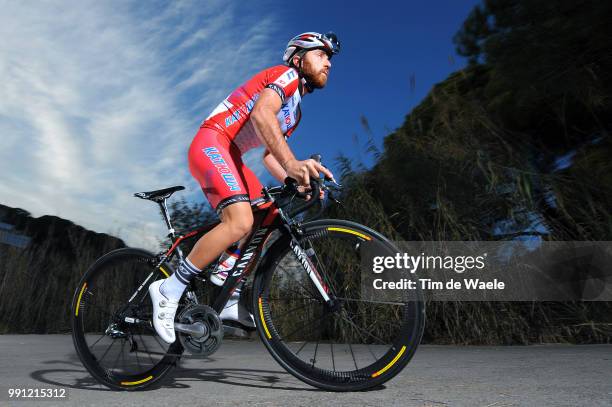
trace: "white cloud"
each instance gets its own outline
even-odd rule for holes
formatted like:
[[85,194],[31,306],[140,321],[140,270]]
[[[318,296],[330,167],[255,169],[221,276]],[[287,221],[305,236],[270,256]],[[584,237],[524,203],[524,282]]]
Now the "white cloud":
[[[163,229],[155,205],[132,197],[133,192],[181,184],[189,187],[186,196],[202,200],[201,192],[189,173],[186,158],[187,149],[202,120],[232,89],[258,70],[279,59],[280,51],[269,47],[275,25],[274,16],[244,16],[244,9],[224,2],[172,2],[164,7],[151,2],[83,2],[5,3],[0,11],[0,135],[0,203],[29,210],[35,216],[51,214],[63,217],[96,231],[118,234],[131,245],[155,248]],[[249,159],[252,168],[260,177],[265,171],[257,160]]]

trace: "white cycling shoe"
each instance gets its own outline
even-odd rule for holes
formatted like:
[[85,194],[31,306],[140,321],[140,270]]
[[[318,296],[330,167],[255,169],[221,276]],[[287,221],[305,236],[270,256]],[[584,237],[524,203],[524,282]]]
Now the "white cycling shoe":
[[224,309],[221,312],[219,316],[224,321],[233,321],[238,323],[245,327],[250,328],[255,328],[255,322],[253,316],[247,309],[239,300],[240,295],[240,291],[236,290],[230,298]]
[[160,285],[166,280],[162,279],[154,282],[149,286],[149,291],[153,306],[152,322],[155,329],[159,336],[166,342],[170,344],[175,342],[176,339],[174,327],[174,321],[176,313],[178,307],[178,303],[170,300],[160,292]]

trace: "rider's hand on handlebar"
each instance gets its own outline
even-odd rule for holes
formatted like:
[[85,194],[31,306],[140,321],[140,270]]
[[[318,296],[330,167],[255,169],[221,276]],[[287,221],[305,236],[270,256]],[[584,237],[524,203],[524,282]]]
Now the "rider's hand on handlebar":
[[309,159],[301,161],[294,159],[289,161],[285,164],[285,168],[288,177],[294,178],[300,186],[309,187],[310,185],[310,177],[319,178],[319,173],[322,172],[325,176],[325,177],[333,180],[333,174],[325,167],[313,159]]
[[[298,192],[302,193],[306,192],[310,192],[311,188],[306,188],[302,186],[298,186],[297,188]],[[322,187],[320,190],[319,199],[323,200],[325,195],[325,191]],[[305,197],[305,200],[310,200],[311,196],[311,194],[307,193]]]

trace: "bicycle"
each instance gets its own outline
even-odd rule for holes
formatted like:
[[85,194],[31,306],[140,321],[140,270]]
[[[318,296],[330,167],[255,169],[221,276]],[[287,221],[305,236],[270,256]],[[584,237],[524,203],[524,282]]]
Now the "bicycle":
[[[151,322],[152,306],[148,292],[149,283],[170,276],[173,271],[171,261],[185,257],[179,245],[213,228],[219,220],[181,235],[173,228],[166,201],[174,192],[184,189],[181,185],[155,191],[135,193],[137,197],[155,202],[159,205],[171,242],[167,250],[157,254],[134,248],[122,248],[107,253],[92,264],[82,277],[74,293],[71,316],[72,338],[80,360],[92,376],[107,387],[118,390],[141,390],[161,381],[187,352],[193,357],[205,358],[217,351],[222,344],[225,327],[219,316],[234,290],[241,285],[247,285],[251,293],[247,305],[255,320],[257,334],[275,360],[293,376],[317,388],[334,391],[356,391],[378,386],[397,375],[412,358],[423,334],[425,317],[424,302],[420,291],[406,292],[401,301],[360,300],[360,248],[362,244],[372,244],[391,255],[399,251],[394,244],[376,231],[354,222],[334,219],[299,220],[297,215],[306,213],[317,201],[323,207],[319,194],[323,188],[331,200],[340,203],[332,196],[341,186],[324,179],[312,179],[310,200],[289,178],[284,185],[262,189],[262,201],[253,203],[254,225],[240,257],[217,295],[206,305],[198,301],[195,288],[198,281],[209,284],[205,277],[199,277],[188,286],[180,301],[175,321],[176,341],[171,345],[159,340]],[[214,261],[202,274],[209,275],[215,267]]]

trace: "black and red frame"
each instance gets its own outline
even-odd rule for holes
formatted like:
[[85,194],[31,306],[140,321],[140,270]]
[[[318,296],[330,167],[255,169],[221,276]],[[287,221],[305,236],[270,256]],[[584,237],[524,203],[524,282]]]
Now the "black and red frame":
[[[288,190],[295,196],[305,197],[303,193],[297,193],[294,186],[289,185],[267,189],[265,186],[262,191],[266,200],[256,205],[252,205],[254,220],[252,230],[246,242],[239,258],[232,269],[211,306],[218,314],[222,311],[241,280],[248,277],[258,263],[265,245],[272,234],[276,230],[291,236],[290,243],[291,247],[315,283],[320,289],[325,300],[329,302],[328,289],[321,277],[298,244],[296,236],[299,232],[299,222],[293,221],[292,217],[299,213],[303,212],[321,200],[311,199],[298,207],[286,212],[279,206],[274,198],[275,194],[281,196]],[[180,249],[181,243],[206,233],[219,224],[219,220],[215,221],[182,235],[177,236],[172,226],[165,200],[160,203],[163,217],[169,230],[169,235],[172,243],[168,250],[158,255],[158,266],[165,262],[170,261],[176,254],[181,261],[185,257]],[[311,196],[315,197],[319,196],[320,186],[316,179],[311,184]]]

